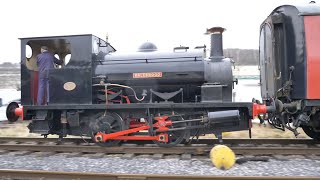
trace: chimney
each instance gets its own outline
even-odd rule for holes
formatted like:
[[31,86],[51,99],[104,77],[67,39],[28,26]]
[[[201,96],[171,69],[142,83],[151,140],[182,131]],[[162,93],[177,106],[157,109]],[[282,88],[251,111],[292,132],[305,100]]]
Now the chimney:
[[225,29],[221,27],[214,27],[206,30],[208,31],[204,34],[210,34],[211,36],[211,44],[210,55],[209,59],[211,59],[213,61],[218,60],[222,60],[220,59],[224,58],[223,53],[222,33],[226,30]]

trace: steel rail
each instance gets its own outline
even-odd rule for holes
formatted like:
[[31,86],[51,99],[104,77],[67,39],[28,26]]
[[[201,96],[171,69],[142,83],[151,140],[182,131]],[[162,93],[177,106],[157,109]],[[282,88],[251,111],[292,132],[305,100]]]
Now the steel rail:
[[[22,144],[0,144],[0,149],[10,151],[23,151],[46,152],[53,152],[76,153],[74,152],[83,153],[95,153],[118,154],[165,154],[163,155],[174,154],[178,155],[181,154],[193,154],[198,155],[207,154],[212,148],[212,146],[182,146],[169,148],[165,148],[154,146],[126,146],[106,147],[79,145],[56,145]],[[248,155],[308,155],[320,155],[320,147],[272,147],[268,146],[264,147],[248,147],[231,147],[235,154]]]
[[122,174],[100,173],[93,173],[71,172],[67,172],[45,171],[23,170],[4,169],[0,169],[0,178],[5,179],[39,179],[54,180],[58,179],[62,180],[66,179],[91,180],[97,180],[101,179],[108,180],[158,180],[162,179],[171,180],[191,180],[196,179],[203,180],[201,179],[212,180],[282,180],[303,179],[310,179],[312,180],[319,179],[319,177],[297,176],[204,176],[198,175],[200,176],[192,175],[172,175],[150,174]]
[[[223,139],[223,144],[231,145],[235,144],[277,144],[281,145],[298,144],[313,145],[320,144],[320,141],[318,141],[311,139],[288,139],[282,138],[274,139],[250,139],[246,138],[242,139],[233,139],[229,138],[231,139]],[[20,137],[0,137],[0,143],[11,141],[22,142],[43,142],[41,143],[50,142],[57,142],[58,138],[40,138]],[[206,144],[211,145],[216,144],[220,144],[218,140],[219,139],[197,139],[199,140],[194,140],[193,139],[192,144]],[[93,143],[92,139],[90,138],[64,138],[64,142],[83,143],[90,142],[88,143]],[[128,141],[128,143],[133,144],[153,144],[153,142],[151,141]]]

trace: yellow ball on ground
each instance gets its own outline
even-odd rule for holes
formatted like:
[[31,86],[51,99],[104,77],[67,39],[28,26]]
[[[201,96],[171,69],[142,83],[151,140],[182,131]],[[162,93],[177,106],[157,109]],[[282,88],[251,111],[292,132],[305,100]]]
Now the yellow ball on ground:
[[210,154],[210,158],[212,162],[216,168],[226,170],[224,169],[229,169],[235,164],[236,158],[234,153],[228,146],[222,145],[217,145],[211,149]]

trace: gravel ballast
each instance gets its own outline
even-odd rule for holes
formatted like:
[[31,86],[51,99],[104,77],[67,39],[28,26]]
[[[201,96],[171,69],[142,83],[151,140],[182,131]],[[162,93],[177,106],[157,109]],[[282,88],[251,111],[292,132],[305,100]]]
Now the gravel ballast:
[[208,158],[185,160],[165,158],[157,160],[150,158],[138,158],[126,159],[119,157],[112,157],[104,156],[103,158],[77,157],[66,157],[66,155],[60,155],[58,154],[45,157],[30,154],[30,155],[19,156],[10,154],[0,155],[0,169],[13,169],[36,170],[61,171],[72,172],[86,172],[109,173],[149,174],[156,174],[195,175],[244,176],[320,176],[320,162],[319,158],[313,159],[299,158],[287,158],[286,160],[282,160],[275,158],[270,158],[268,162],[258,161],[249,161],[241,164],[237,164],[232,168],[228,170],[220,170],[214,167]]

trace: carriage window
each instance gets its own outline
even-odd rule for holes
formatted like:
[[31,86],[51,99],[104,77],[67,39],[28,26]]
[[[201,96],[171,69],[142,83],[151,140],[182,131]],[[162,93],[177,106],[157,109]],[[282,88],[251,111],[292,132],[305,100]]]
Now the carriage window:
[[265,46],[266,60],[268,64],[272,64],[272,44],[273,46],[272,41],[273,39],[271,30],[269,25],[266,25],[265,28],[265,42],[266,42]]
[[266,80],[265,85],[266,83],[266,89],[269,97],[273,97],[275,92],[274,87],[274,77],[275,77],[274,72],[274,68],[273,49],[273,36],[271,28],[268,24],[266,24],[264,29],[265,29],[265,69],[265,74]]
[[26,45],[26,53],[25,51],[26,55],[26,58],[30,59],[32,56],[32,48],[28,45]]
[[262,81],[264,80],[266,76],[265,61],[265,34],[264,25],[261,29],[260,35],[259,48],[259,57],[260,75],[261,93],[263,99],[265,98],[265,94],[267,89],[266,90],[266,85],[268,85],[264,82]]
[[264,28],[262,28],[260,34],[259,50],[259,54],[260,54],[259,58],[260,64],[259,63],[261,70],[263,66],[264,66],[265,56],[265,35]]

